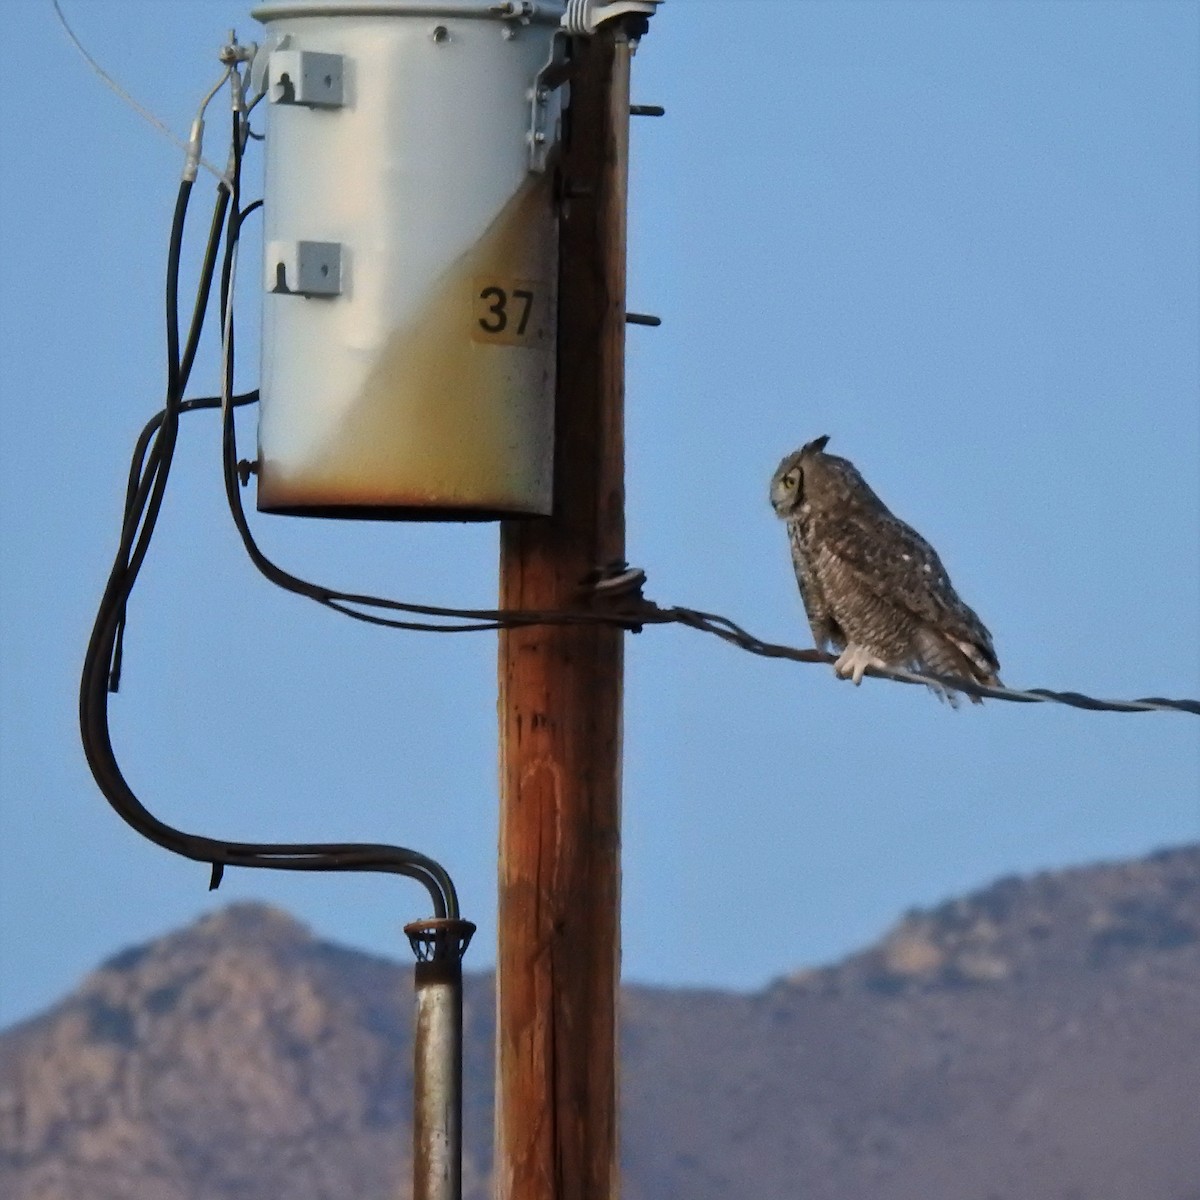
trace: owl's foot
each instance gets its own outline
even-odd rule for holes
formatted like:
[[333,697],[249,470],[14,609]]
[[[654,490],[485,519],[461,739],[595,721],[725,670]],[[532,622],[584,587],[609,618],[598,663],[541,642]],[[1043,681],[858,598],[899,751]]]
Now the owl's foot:
[[865,671],[869,667],[886,667],[887,663],[863,647],[850,643],[834,663],[834,673],[843,678],[851,678],[856,686],[860,685]]

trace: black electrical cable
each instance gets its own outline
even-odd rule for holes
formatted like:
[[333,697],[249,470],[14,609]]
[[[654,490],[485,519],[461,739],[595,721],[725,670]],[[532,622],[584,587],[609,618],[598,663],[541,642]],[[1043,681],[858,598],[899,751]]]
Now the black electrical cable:
[[[229,199],[229,190],[223,182],[219,187],[209,232],[187,340],[179,367],[180,378],[186,380],[190,375],[202,333],[216,267]],[[132,458],[127,485],[124,520],[127,524],[135,508],[138,491],[146,469],[146,453],[152,438],[167,417],[165,408],[147,424],[139,438]],[[123,603],[119,615],[109,671],[109,690],[118,692],[122,665],[127,612]],[[182,402],[178,411],[187,411],[192,407],[208,406],[196,403]]]
[[[210,227],[201,274],[189,329],[188,338],[179,367],[180,376],[185,379],[190,376],[203,328],[216,267],[229,199],[229,189],[223,183],[218,189],[218,197]],[[165,410],[146,426],[139,438],[131,466],[126,497],[126,515],[131,511],[145,465],[145,454],[151,438],[165,415]],[[180,412],[197,405],[181,402]]]
[[[406,875],[427,888],[437,917],[459,916],[456,892],[448,873],[432,859],[405,848],[366,843],[268,844],[224,841],[187,833],[158,820],[136,797],[121,773],[111,741],[108,707],[114,665],[119,668],[118,639],[128,598],[143,563],[160,513],[182,412],[223,404],[228,410],[251,401],[256,393],[219,400],[184,401],[182,397],[194,361],[229,201],[236,215],[237,182],[219,193],[187,342],[181,352],[178,316],[178,285],[183,235],[192,187],[187,179],[181,183],[171,227],[166,288],[168,377],[164,409],[147,424],[138,440],[131,466],[119,547],[99,607],[87,649],[80,687],[80,728],[87,761],[100,788],[119,815],[143,836],[180,855],[212,865],[212,888],[218,885],[225,865],[308,871],[377,871]],[[235,113],[235,146],[240,148],[239,119]]]

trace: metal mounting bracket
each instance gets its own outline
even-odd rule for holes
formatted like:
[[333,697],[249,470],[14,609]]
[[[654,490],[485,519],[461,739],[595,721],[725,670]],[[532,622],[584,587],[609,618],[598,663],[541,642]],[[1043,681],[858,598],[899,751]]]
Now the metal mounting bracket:
[[557,128],[565,96],[553,94],[564,87],[568,75],[567,42],[567,31],[560,28],[554,31],[548,59],[538,72],[528,93],[530,104],[530,120],[526,138],[528,143],[530,170],[540,174],[546,171],[551,148],[558,140],[559,132]]
[[272,103],[301,105],[316,108],[337,108],[343,106],[344,61],[341,55],[312,51],[276,49],[270,56],[267,66],[269,99]]
[[342,294],[342,248],[340,243],[305,241],[272,241],[267,245],[265,286],[268,292],[313,297],[332,297]]
[[[529,92],[530,120],[527,136],[531,171],[545,173],[550,150],[558,139],[557,129],[551,130],[552,114],[555,125],[568,96],[563,94],[553,103],[553,93],[564,88],[569,72],[567,41],[570,36],[592,36],[599,27],[611,21],[629,17],[641,17],[645,21],[655,13],[662,0],[567,0],[567,7],[552,38],[549,58],[536,76]],[[537,5],[530,0],[502,0],[491,7],[506,19],[527,22],[536,14]]]

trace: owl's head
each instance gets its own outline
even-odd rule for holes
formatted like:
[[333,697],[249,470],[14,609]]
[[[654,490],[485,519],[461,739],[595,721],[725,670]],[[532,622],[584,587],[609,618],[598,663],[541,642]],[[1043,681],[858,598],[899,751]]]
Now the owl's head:
[[784,519],[794,516],[803,502],[805,493],[804,480],[806,467],[815,456],[820,455],[830,438],[826,435],[816,439],[784,458],[775,472],[770,485],[770,500],[776,514]]

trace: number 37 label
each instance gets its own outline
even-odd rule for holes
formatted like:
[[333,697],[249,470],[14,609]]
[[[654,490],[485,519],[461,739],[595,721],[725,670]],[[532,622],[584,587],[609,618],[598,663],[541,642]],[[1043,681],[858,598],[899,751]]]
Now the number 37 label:
[[472,338],[477,341],[530,347],[541,342],[546,332],[546,308],[548,291],[544,284],[528,281],[499,280],[480,278],[473,282]]

